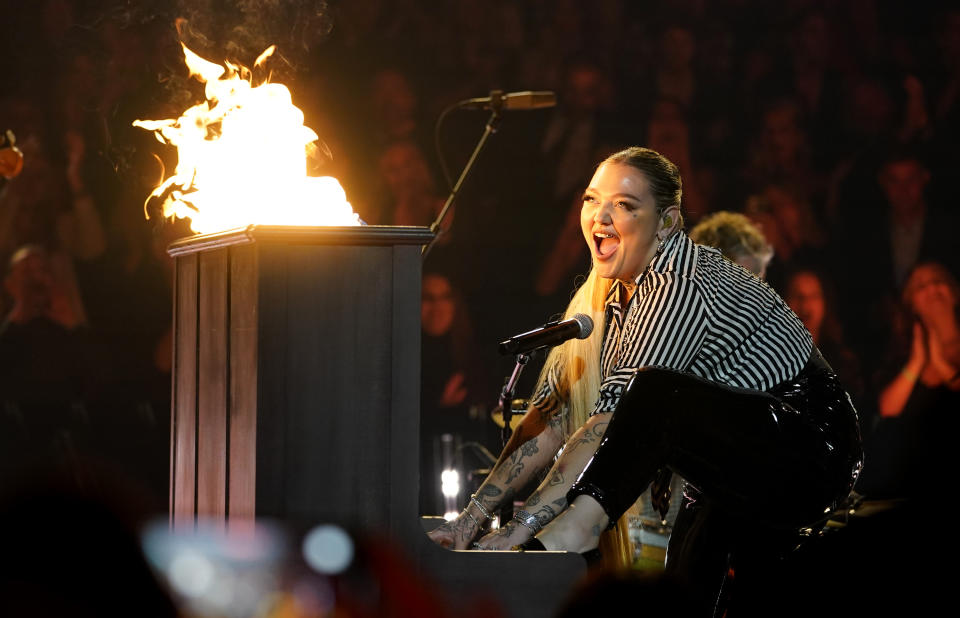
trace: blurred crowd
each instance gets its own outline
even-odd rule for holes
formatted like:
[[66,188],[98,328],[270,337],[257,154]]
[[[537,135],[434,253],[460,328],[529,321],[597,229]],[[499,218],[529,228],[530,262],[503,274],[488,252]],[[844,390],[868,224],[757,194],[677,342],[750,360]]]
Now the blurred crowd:
[[[866,467],[859,491],[868,497],[891,498],[907,494],[933,437],[948,434],[960,391],[959,253],[954,249],[958,191],[950,179],[960,148],[960,11],[947,5],[844,1],[681,0],[665,3],[618,0],[367,0],[290,3],[324,11],[326,23],[287,54],[288,87],[333,157],[315,163],[313,172],[337,176],[364,222],[386,225],[430,225],[484,129],[487,113],[447,109],[457,101],[493,91],[553,90],[559,100],[553,109],[506,112],[475,166],[423,267],[423,465],[436,467],[438,436],[453,433],[466,468],[482,468],[481,446],[497,451],[497,429],[490,415],[513,360],[495,356],[496,342],[544,323],[562,310],[590,262],[578,226],[581,192],[600,158],[627,145],[651,146],[678,164],[684,179],[684,207],[688,228],[720,210],[743,214],[761,230],[773,252],[764,276],[801,318],[852,394],[867,442]],[[92,456],[113,460],[152,490],[162,511],[167,490],[171,353],[171,262],[165,246],[188,232],[184,224],[144,218],[144,201],[173,159],[148,133],[130,126],[134,119],[176,117],[200,92],[178,89],[185,80],[170,3],[97,0],[47,0],[8,7],[0,56],[0,129],[13,129],[24,158],[23,172],[0,187],[0,263],[4,267],[0,317],[0,448],[4,473],[15,471],[22,461]],[[195,44],[215,62],[232,53],[193,33]],[[258,2],[237,2],[236,15],[249,15]],[[427,513],[442,507],[429,495],[421,503]],[[536,368],[525,373],[529,391]]]

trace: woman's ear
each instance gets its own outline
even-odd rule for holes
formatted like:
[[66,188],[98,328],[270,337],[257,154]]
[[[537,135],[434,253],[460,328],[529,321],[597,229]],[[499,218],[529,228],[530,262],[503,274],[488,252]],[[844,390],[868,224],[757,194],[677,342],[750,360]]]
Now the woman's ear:
[[664,232],[672,232],[679,221],[679,209],[675,206],[671,206],[662,212],[660,230]]

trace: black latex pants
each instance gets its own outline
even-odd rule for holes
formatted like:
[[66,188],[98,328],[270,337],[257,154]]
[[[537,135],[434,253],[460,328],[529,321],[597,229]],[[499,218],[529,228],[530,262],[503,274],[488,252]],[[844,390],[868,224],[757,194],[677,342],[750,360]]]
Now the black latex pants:
[[765,392],[727,387],[687,374],[655,367],[639,370],[624,393],[595,454],[568,494],[568,502],[585,493],[599,502],[613,523],[633,504],[661,468],[668,468],[684,477],[691,486],[677,519],[668,548],[666,572],[687,582],[694,596],[689,601],[710,616],[734,555],[755,556],[773,550],[777,541],[792,537],[797,529],[817,523],[849,494],[861,466],[862,452],[856,412],[832,371],[816,350],[799,376]]

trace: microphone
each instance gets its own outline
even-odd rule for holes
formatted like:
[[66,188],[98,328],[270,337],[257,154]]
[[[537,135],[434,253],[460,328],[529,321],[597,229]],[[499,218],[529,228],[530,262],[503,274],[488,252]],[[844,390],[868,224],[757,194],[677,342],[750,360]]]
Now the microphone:
[[463,109],[492,110],[526,110],[548,108],[556,105],[556,94],[551,91],[527,91],[504,93],[499,90],[493,90],[489,97],[472,98],[460,102],[456,105]]
[[573,338],[584,339],[590,335],[594,327],[593,320],[587,315],[578,313],[572,318],[567,320],[551,322],[541,327],[515,336],[498,344],[500,355],[522,354],[543,348],[554,346]]

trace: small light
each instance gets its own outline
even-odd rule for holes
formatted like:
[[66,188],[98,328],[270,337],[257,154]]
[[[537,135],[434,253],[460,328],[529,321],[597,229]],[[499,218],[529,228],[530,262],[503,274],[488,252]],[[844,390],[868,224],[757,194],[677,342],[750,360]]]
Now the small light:
[[451,521],[457,517],[458,513],[455,511],[447,511],[443,516],[446,521]]
[[214,583],[214,567],[206,557],[196,551],[184,550],[174,557],[169,566],[169,579],[174,588],[187,597],[199,597],[205,594]]
[[452,469],[448,469],[441,472],[441,488],[442,494],[446,497],[455,497],[459,495],[460,491],[460,486],[459,475],[457,471]]
[[353,543],[348,534],[339,527],[331,525],[321,525],[310,531],[304,539],[302,549],[304,558],[308,565],[317,571],[324,574],[336,574],[345,570],[352,561],[354,553]]

